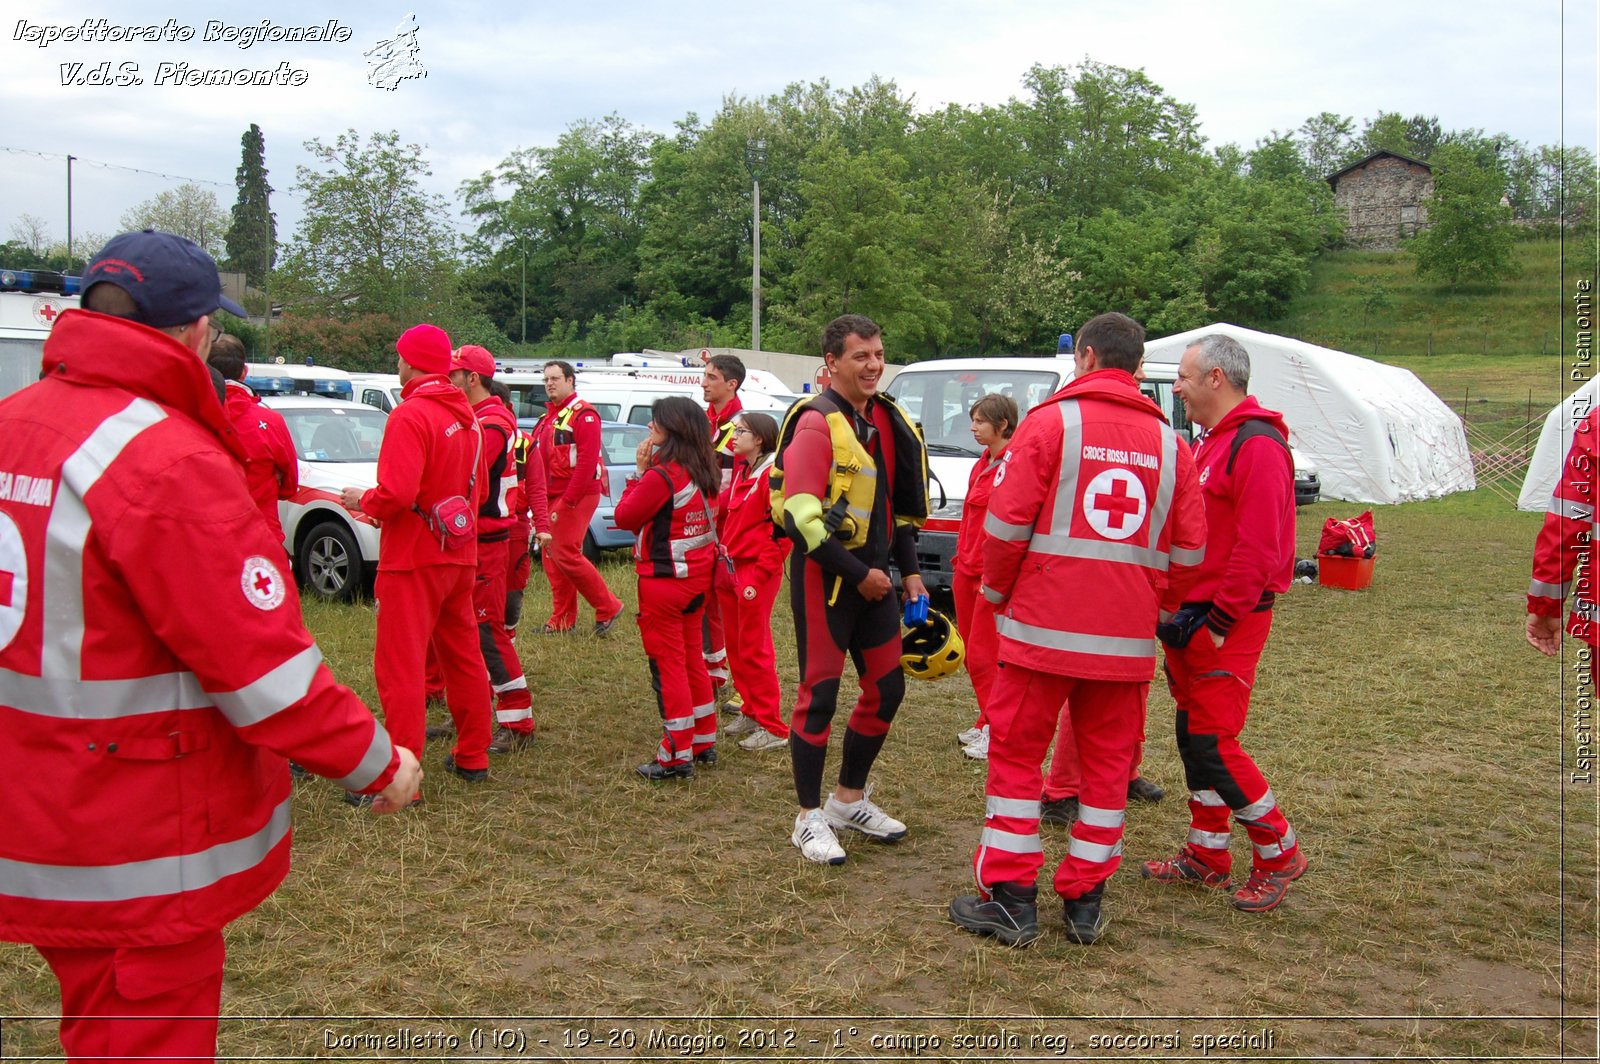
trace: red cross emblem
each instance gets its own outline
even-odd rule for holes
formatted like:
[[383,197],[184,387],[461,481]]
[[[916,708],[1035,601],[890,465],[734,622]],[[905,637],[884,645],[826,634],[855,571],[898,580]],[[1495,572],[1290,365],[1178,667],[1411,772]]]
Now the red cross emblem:
[[263,572],[257,571],[254,583],[255,589],[263,595],[270,595],[273,584],[272,578]]
[[1125,516],[1139,513],[1143,506],[1143,500],[1128,496],[1127,481],[1119,479],[1115,481],[1110,492],[1096,495],[1091,502],[1091,506],[1108,514],[1107,523],[1114,529],[1122,529]]
[[1112,540],[1126,540],[1143,528],[1148,510],[1148,502],[1144,486],[1134,474],[1123,468],[1111,468],[1103,471],[1091,480],[1083,494],[1083,511],[1088,524],[1099,535]]
[[53,305],[46,303],[41,308],[39,312],[39,316],[52,323],[54,319],[58,314]]
[[253,606],[264,611],[274,609],[284,602],[286,593],[280,573],[272,561],[262,556],[253,556],[246,559],[241,575],[241,588],[247,601]]

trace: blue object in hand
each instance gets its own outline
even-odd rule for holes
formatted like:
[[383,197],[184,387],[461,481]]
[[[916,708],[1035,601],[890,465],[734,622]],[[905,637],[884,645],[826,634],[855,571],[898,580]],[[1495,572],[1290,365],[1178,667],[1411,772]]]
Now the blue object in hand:
[[929,602],[927,596],[919,596],[906,601],[903,608],[903,620],[906,627],[919,627],[928,624]]

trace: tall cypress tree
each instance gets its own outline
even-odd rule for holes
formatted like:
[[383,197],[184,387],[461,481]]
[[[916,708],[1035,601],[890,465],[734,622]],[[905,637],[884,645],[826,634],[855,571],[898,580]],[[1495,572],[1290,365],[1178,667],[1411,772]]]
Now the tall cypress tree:
[[264,282],[274,265],[276,254],[275,214],[270,210],[268,198],[273,188],[268,184],[264,156],[264,138],[258,125],[252,123],[241,139],[242,148],[241,161],[236,174],[238,197],[232,209],[232,221],[225,239],[229,268],[246,273],[249,284],[260,286]]

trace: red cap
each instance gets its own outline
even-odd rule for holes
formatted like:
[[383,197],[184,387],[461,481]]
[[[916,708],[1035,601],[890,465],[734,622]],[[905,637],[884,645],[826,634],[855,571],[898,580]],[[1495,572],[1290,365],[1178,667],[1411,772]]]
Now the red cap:
[[469,344],[463,346],[453,354],[451,369],[475,372],[485,379],[492,378],[497,367],[493,355],[483,346]]
[[409,365],[426,374],[447,374],[451,368],[451,345],[448,335],[443,329],[431,324],[419,324],[405,331],[396,342],[396,351]]

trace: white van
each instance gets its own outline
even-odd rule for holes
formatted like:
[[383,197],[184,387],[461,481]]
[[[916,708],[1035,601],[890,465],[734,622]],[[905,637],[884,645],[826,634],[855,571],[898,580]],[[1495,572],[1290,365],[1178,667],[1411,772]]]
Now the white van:
[[[928,450],[933,511],[918,537],[917,551],[925,582],[931,588],[952,589],[956,539],[970,472],[982,452],[971,436],[969,410],[983,395],[998,392],[1016,400],[1020,417],[1071,380],[1075,366],[1070,353],[1053,357],[984,357],[945,359],[914,363],[903,368],[887,390],[922,427]],[[1141,390],[1161,408],[1176,431],[1191,439],[1195,435],[1182,404],[1173,393],[1176,365],[1146,362]],[[1316,501],[1320,487],[1315,469],[1296,454],[1296,502],[1302,505]]]
[[[597,409],[603,420],[645,425],[651,420],[650,409],[655,400],[667,396],[684,396],[704,407],[700,373],[693,374],[693,381],[664,379],[603,371],[579,370],[576,376],[576,393]],[[786,393],[775,394],[740,386],[739,397],[743,409],[766,413],[779,420],[797,397]]]
[[66,277],[53,271],[0,269],[0,397],[4,397],[38,380],[42,365],[42,345],[63,310],[79,307],[78,277]]
[[397,374],[354,372],[349,374],[354,392],[353,400],[389,413],[400,403],[402,396],[402,387]]

